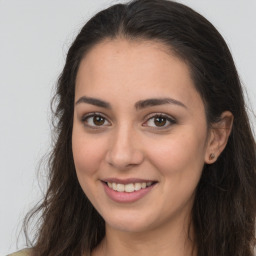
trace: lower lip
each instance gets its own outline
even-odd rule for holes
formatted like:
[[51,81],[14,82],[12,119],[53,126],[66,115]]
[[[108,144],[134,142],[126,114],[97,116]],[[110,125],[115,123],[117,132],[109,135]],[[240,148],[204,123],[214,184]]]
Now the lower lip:
[[136,201],[142,198],[146,195],[151,191],[155,184],[152,185],[148,187],[141,189],[137,191],[131,192],[119,192],[115,191],[109,187],[108,186],[107,184],[103,182],[103,184],[106,194],[114,201],[120,203],[131,203]]

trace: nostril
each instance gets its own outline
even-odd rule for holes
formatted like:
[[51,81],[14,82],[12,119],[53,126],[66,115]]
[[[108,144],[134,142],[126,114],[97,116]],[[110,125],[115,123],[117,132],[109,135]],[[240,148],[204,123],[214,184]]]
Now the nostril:
[[108,164],[117,168],[120,169],[128,168],[133,167],[142,163],[144,158],[144,155],[142,151],[135,148],[124,149],[120,148],[114,148],[116,149],[109,150],[106,155],[106,160]]

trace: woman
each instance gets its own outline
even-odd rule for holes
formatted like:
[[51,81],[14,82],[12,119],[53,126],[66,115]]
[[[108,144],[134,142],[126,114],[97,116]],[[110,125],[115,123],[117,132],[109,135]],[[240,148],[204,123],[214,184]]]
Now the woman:
[[97,14],[84,26],[69,50],[64,68],[57,86],[56,100],[58,104],[55,114],[57,121],[57,137],[50,161],[50,185],[44,200],[28,219],[38,212],[42,214],[35,242],[24,255],[56,256],[61,255],[159,255],[236,256],[241,255],[252,256],[255,243],[255,219],[256,207],[255,144],[245,108],[241,86],[232,57],[222,37],[205,18],[182,4],[163,0],[137,0],[125,5],[117,4]]

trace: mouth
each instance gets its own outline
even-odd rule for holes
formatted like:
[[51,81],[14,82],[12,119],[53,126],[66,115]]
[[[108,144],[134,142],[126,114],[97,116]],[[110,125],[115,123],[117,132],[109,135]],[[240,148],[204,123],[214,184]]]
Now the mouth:
[[136,182],[124,184],[125,183],[111,182],[104,182],[109,188],[115,191],[120,192],[132,193],[136,191],[141,191],[139,190],[145,189],[154,185],[157,182],[151,181],[143,182]]
[[102,183],[105,191],[109,198],[114,201],[120,203],[132,203],[139,200],[143,198],[152,191],[155,186],[158,182],[158,181],[140,179],[134,178],[126,179],[108,178],[110,179],[101,180]]
[[137,201],[143,198],[152,191],[155,186],[155,185],[159,182],[150,180],[134,179],[130,179],[122,180],[114,178],[111,179],[101,180],[105,191],[108,197],[112,200],[118,203],[132,203]]

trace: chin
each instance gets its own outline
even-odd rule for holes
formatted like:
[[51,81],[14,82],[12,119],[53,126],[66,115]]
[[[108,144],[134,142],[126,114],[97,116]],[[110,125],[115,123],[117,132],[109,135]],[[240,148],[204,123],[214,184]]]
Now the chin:
[[106,218],[103,217],[105,220],[107,226],[118,231],[125,232],[137,233],[144,232],[150,229],[154,224],[154,222],[156,226],[158,225],[157,220],[157,218],[153,218],[153,216],[148,216],[148,214],[144,215],[140,213],[135,213],[127,212],[123,214],[119,213],[111,214],[111,216],[105,216]]
[[139,233],[147,231],[149,227],[148,224],[149,223],[140,223],[136,221],[127,221],[123,220],[122,222],[116,222],[107,223],[106,221],[106,225],[113,229],[117,231],[124,232],[135,233]]

